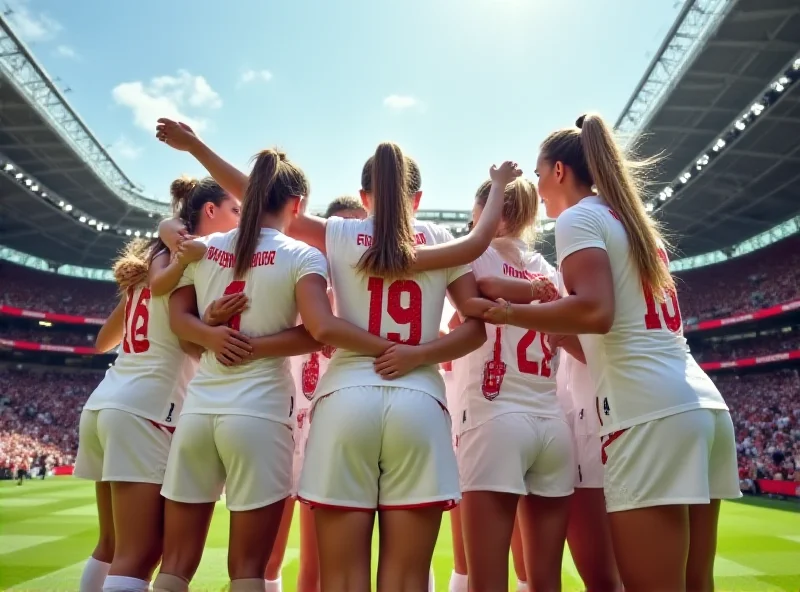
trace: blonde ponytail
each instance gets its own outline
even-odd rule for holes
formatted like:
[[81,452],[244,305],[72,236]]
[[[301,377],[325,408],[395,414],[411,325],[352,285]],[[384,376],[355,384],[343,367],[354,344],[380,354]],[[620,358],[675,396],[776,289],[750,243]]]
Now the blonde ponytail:
[[598,192],[616,213],[628,236],[631,255],[636,264],[643,282],[657,298],[675,289],[675,284],[667,266],[659,255],[659,250],[667,246],[657,222],[648,216],[641,198],[644,185],[642,177],[636,174],[636,169],[643,167],[628,162],[615,140],[609,127],[599,115],[589,113],[583,119],[580,137],[588,168]]
[[[502,218],[503,222],[503,233],[492,241],[492,245],[501,255],[506,260],[516,265],[524,267],[522,255],[516,242],[508,239],[521,239],[528,244],[532,244],[536,238],[535,225],[538,214],[539,197],[535,185],[528,179],[519,177],[505,187]],[[486,181],[479,188],[476,194],[476,203],[483,207],[487,203],[492,181]]]
[[667,293],[675,290],[675,284],[667,266],[659,255],[659,250],[668,246],[658,223],[648,216],[641,199],[645,186],[645,172],[654,165],[655,159],[640,161],[629,160],[615,141],[612,130],[598,114],[586,114],[577,120],[576,127],[559,130],[549,135],[541,145],[542,156],[552,163],[559,161],[570,168],[580,183],[596,188],[597,193],[605,199],[625,229],[629,242],[631,256],[635,263],[644,286],[659,300],[663,300]]

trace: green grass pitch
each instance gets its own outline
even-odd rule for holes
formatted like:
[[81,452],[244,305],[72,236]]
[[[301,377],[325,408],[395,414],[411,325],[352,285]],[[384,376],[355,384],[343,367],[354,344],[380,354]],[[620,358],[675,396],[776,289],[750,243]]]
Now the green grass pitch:
[[[41,592],[76,590],[83,564],[94,546],[96,533],[93,485],[73,478],[52,478],[45,481],[27,481],[21,488],[10,482],[0,482],[0,590]],[[800,513],[797,505],[764,501],[744,503],[725,503],[722,510],[718,556],[716,562],[717,591],[800,591]],[[202,563],[192,586],[193,591],[226,591],[226,551],[228,516],[223,504],[218,504]],[[446,517],[433,560],[437,590],[446,591],[452,562],[449,528]],[[294,525],[282,572],[285,592],[293,592],[298,568],[299,529]],[[581,590],[580,583],[573,563],[567,552],[563,565],[564,591]]]

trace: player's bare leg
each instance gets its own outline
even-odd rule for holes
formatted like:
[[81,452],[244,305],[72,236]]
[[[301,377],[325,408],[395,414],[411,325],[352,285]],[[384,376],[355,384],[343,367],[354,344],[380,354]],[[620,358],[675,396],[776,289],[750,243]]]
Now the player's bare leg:
[[508,557],[519,497],[517,494],[481,491],[463,492],[461,515],[469,578],[469,589],[478,592],[499,592],[508,590]]
[[713,570],[716,551],[718,522],[720,507],[720,500],[712,500],[708,505],[689,505],[689,517],[690,533],[689,552],[686,573],[686,589],[690,592],[712,592],[714,588]]
[[375,515],[374,511],[343,510],[324,508],[313,509],[318,544],[320,579],[320,588],[326,592],[369,592],[371,588],[371,546]]
[[606,512],[603,488],[576,488],[571,501],[567,539],[572,556],[578,572],[588,592],[616,592],[621,590],[621,583],[615,560],[608,517]]
[[[270,505],[247,511],[230,511],[230,528],[228,562],[229,577],[234,584],[239,580],[261,580],[263,590],[263,578],[281,523],[287,503],[285,498]],[[237,589],[232,585],[232,590]],[[237,584],[240,588],[243,584]]]
[[99,529],[98,542],[83,570],[79,586],[80,592],[100,592],[114,556],[115,550],[115,544],[112,497],[110,483],[106,482],[95,482],[95,489]]
[[[215,505],[215,502],[191,504],[165,500],[164,517],[164,538],[162,564],[153,585],[154,592],[162,590],[188,590],[188,583],[194,576],[201,559]],[[185,588],[180,588],[178,579],[186,583]]]
[[281,577],[281,571],[293,519],[295,503],[295,499],[292,497],[286,499],[285,506],[276,538],[265,570],[264,579],[270,582],[278,582]]
[[149,582],[161,559],[163,538],[164,498],[160,496],[161,485],[148,483],[112,482],[111,487],[113,502],[116,547],[114,557],[109,574],[125,576]]
[[511,543],[511,550],[513,565],[518,583],[527,583],[527,577],[525,565],[523,540],[521,535],[519,511],[515,520]]
[[297,588],[297,592],[316,592],[320,591],[319,562],[316,531],[314,521],[314,513],[307,504],[299,504],[300,510],[300,552]]
[[626,592],[649,592],[653,590],[668,590],[678,592],[686,590],[686,571],[690,542],[689,513],[686,505],[667,505],[609,513],[609,518],[615,555],[622,582]]
[[438,536],[443,511],[442,507],[430,507],[410,510],[390,509],[379,511],[379,534],[380,546],[377,579],[377,588],[383,592],[404,592],[415,590],[428,591],[430,568],[434,549]]
[[450,592],[467,592],[467,562],[463,539],[461,513],[461,504],[450,510],[450,520],[454,563],[449,588]]
[[541,592],[556,592],[561,590],[561,568],[566,537],[570,503],[570,496],[558,497],[546,497],[534,495],[527,495],[522,498],[520,505],[520,521],[529,588]]

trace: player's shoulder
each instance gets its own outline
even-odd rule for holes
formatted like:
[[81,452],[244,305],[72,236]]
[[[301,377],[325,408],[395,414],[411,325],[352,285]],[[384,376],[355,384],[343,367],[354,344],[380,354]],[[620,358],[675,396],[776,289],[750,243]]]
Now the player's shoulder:
[[212,246],[226,250],[230,250],[234,244],[238,229],[234,229],[227,232],[221,232],[213,233],[197,239],[198,241],[203,243],[208,247]]
[[527,265],[527,271],[533,273],[537,273],[545,275],[551,275],[556,273],[556,268],[547,261],[542,254],[537,251],[530,251],[527,255],[528,262]]
[[322,252],[318,249],[300,240],[288,236],[284,234],[277,234],[275,240],[278,248],[299,257],[319,257],[324,259]]

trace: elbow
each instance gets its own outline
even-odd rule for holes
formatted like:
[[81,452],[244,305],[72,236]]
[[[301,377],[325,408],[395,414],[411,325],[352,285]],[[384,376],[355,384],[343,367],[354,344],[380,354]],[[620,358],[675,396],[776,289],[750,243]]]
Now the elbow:
[[159,283],[155,282],[156,283],[151,283],[149,287],[150,287],[151,297],[159,297],[168,294],[169,290],[167,289]]
[[497,296],[495,288],[495,283],[494,278],[490,277],[482,277],[484,278],[477,279],[477,283],[479,291],[485,298],[492,300],[496,300],[498,296]]
[[596,334],[604,335],[610,332],[614,322],[614,311],[613,307],[599,306],[594,312],[592,316],[592,332]]
[[469,318],[465,322],[470,324],[471,328],[469,339],[470,344],[473,350],[480,348],[487,340],[487,334],[485,328],[485,324],[483,321],[473,318]]
[[333,331],[331,324],[320,320],[315,320],[312,322],[305,322],[304,325],[306,329],[313,339],[318,342],[324,344],[329,344]]

